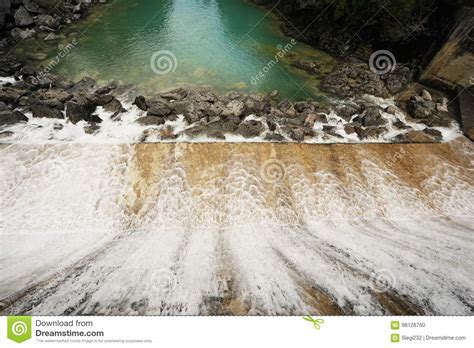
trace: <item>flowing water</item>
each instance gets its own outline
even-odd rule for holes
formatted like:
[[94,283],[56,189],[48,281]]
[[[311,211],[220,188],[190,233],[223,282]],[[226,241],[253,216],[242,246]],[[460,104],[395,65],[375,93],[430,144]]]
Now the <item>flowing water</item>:
[[34,145],[3,145],[0,149],[0,220],[0,313],[61,314],[357,314],[473,314],[474,300],[473,170],[474,146],[463,137],[449,143],[406,145],[376,144],[368,145],[242,144],[217,143],[197,144],[80,145],[76,144]]
[[[279,23],[270,12],[243,0],[215,0],[199,1],[177,0],[115,0],[109,5],[98,6],[95,13],[78,27],[74,26],[68,38],[58,43],[40,43],[48,47],[49,58],[41,63],[45,66],[51,66],[50,62],[60,53],[59,64],[53,63],[55,72],[78,79],[85,74],[101,81],[118,80],[137,85],[151,93],[180,85],[209,85],[220,91],[239,90],[250,92],[267,92],[277,89],[287,98],[307,98],[320,94],[315,88],[317,79],[291,66],[292,61],[296,58],[316,62],[322,66],[322,72],[332,68],[333,58],[304,44],[293,42],[279,32]],[[34,42],[25,52],[38,49]],[[77,45],[70,43],[77,39]]]

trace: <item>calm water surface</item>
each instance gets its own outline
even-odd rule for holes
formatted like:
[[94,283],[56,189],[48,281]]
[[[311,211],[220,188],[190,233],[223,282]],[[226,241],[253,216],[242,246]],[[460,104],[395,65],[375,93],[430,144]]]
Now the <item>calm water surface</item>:
[[[86,75],[102,81],[115,80],[136,84],[146,90],[159,90],[182,85],[209,85],[221,91],[240,90],[251,92],[267,92],[277,88],[285,97],[302,98],[318,96],[317,78],[290,65],[296,59],[316,62],[323,65],[323,69],[330,69],[333,61],[328,55],[300,43],[292,44],[291,39],[281,34],[278,21],[269,13],[263,9],[243,0],[115,0],[112,4],[98,7],[88,20],[75,27],[85,34],[70,33],[65,41],[53,43],[49,49],[49,58],[41,63],[47,64],[50,59],[56,56],[58,45],[65,45],[76,35],[78,44],[55,68],[56,72],[78,79]],[[167,63],[172,63],[168,74],[155,74],[152,65],[160,71],[168,69]],[[167,50],[169,59],[160,60],[155,53]]]

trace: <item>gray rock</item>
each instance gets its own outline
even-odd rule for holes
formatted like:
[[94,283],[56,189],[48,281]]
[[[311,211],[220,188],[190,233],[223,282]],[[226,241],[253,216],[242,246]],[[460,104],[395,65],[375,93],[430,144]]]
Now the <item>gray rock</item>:
[[136,120],[137,123],[141,125],[147,126],[152,125],[161,125],[165,123],[165,121],[163,118],[155,116],[145,116]]
[[1,111],[0,114],[0,126],[14,124],[20,122],[27,122],[28,118],[22,113],[18,111]]
[[431,101],[433,100],[431,94],[426,90],[422,90],[421,95],[421,96],[424,100]]
[[426,128],[422,131],[432,137],[438,141],[441,141],[443,138],[442,133],[438,130],[431,128]]
[[34,37],[36,33],[35,30],[31,29],[21,29],[17,27],[16,27],[11,30],[11,34],[12,38],[18,41],[19,40],[28,39],[26,38]]
[[71,99],[72,98],[72,94],[64,90],[60,89],[49,89],[45,91],[43,95],[45,99],[55,99],[63,103]]
[[125,111],[125,110],[123,107],[121,102],[115,98],[113,98],[109,103],[105,104],[104,109],[105,111],[113,113],[119,113]]
[[355,131],[361,140],[366,139],[372,139],[380,137],[382,134],[386,133],[387,129],[384,127],[369,127],[365,129],[359,128],[361,127],[355,127]]
[[26,57],[30,59],[30,60],[37,61],[43,61],[47,58],[47,54],[42,52],[28,52],[27,54],[26,52]]
[[76,123],[83,120],[88,121],[91,119],[91,114],[95,111],[96,105],[91,99],[84,95],[75,95],[73,100],[66,102],[66,115],[71,122],[75,124]]
[[32,25],[34,23],[33,19],[29,13],[25,8],[24,6],[20,6],[16,11],[14,15],[15,25],[21,27]]
[[135,105],[140,109],[144,111],[147,111],[148,107],[146,100],[144,96],[136,96],[133,105]]
[[155,116],[164,117],[170,114],[171,113],[171,109],[164,102],[158,101],[154,101],[147,103],[149,106],[147,114],[149,116]]
[[59,110],[45,105],[39,104],[37,104],[30,107],[33,117],[40,118],[50,118],[63,119],[64,117],[63,113]]
[[394,140],[398,142],[405,143],[431,143],[436,142],[436,139],[431,136],[423,131],[411,131],[404,134],[401,134],[397,136]]
[[362,119],[362,125],[365,127],[375,127],[383,125],[387,123],[387,120],[383,118],[378,107],[376,107],[368,106],[364,112]]
[[237,129],[236,132],[246,138],[250,138],[259,136],[264,129],[264,127],[262,123],[258,121],[254,120],[249,120],[251,121],[245,121],[240,124]]
[[277,142],[281,142],[285,141],[285,139],[282,135],[277,133],[271,132],[272,133],[267,133],[264,138],[266,141]]
[[31,13],[39,13],[39,7],[36,1],[32,0],[23,0],[23,4],[27,11]]
[[242,101],[238,100],[233,100],[227,104],[227,108],[232,111],[231,112],[234,116],[241,117],[245,115],[246,109],[245,105]]

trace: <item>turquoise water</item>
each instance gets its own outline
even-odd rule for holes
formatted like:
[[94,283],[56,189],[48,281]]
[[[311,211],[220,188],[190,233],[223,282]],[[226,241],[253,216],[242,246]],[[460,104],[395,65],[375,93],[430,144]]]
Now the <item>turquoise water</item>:
[[[297,58],[317,62],[328,68],[333,61],[330,57],[319,51],[291,40],[280,33],[278,21],[267,11],[243,0],[117,0],[106,7],[98,6],[90,18],[77,28],[85,34],[78,37],[78,44],[73,51],[60,61],[55,70],[77,79],[84,75],[91,76],[99,80],[120,80],[127,83],[134,83],[147,90],[161,90],[180,85],[207,85],[221,91],[240,90],[251,92],[266,92],[277,89],[286,97],[300,98],[317,96],[317,78],[291,66],[291,61]],[[170,66],[158,59],[163,55],[168,55]],[[154,54],[157,59],[151,61]]]

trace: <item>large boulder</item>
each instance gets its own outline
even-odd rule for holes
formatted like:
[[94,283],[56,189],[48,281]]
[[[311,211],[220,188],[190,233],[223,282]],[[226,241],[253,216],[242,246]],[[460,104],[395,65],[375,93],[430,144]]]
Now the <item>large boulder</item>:
[[88,121],[91,119],[92,113],[96,110],[96,105],[92,98],[88,98],[87,96],[82,94],[78,94],[71,100],[66,103],[66,115],[69,120],[74,124],[78,122],[83,120]]
[[148,107],[146,100],[144,96],[136,96],[133,105],[135,105],[140,109],[144,111],[147,111]]
[[42,118],[50,118],[63,119],[64,117],[63,113],[59,110],[48,106],[43,104],[38,104],[31,106],[31,110],[33,117]]
[[105,104],[104,109],[105,111],[113,113],[120,113],[124,111],[125,111],[121,103],[118,99],[114,98],[109,102],[110,103]]
[[417,122],[421,122],[430,127],[450,127],[453,119],[448,110],[446,99],[442,98],[438,100],[434,100],[430,93],[426,91],[422,91],[419,95],[412,96],[407,105],[408,112]]
[[34,24],[33,18],[24,6],[20,6],[15,12],[14,15],[15,25],[21,27],[28,26]]

